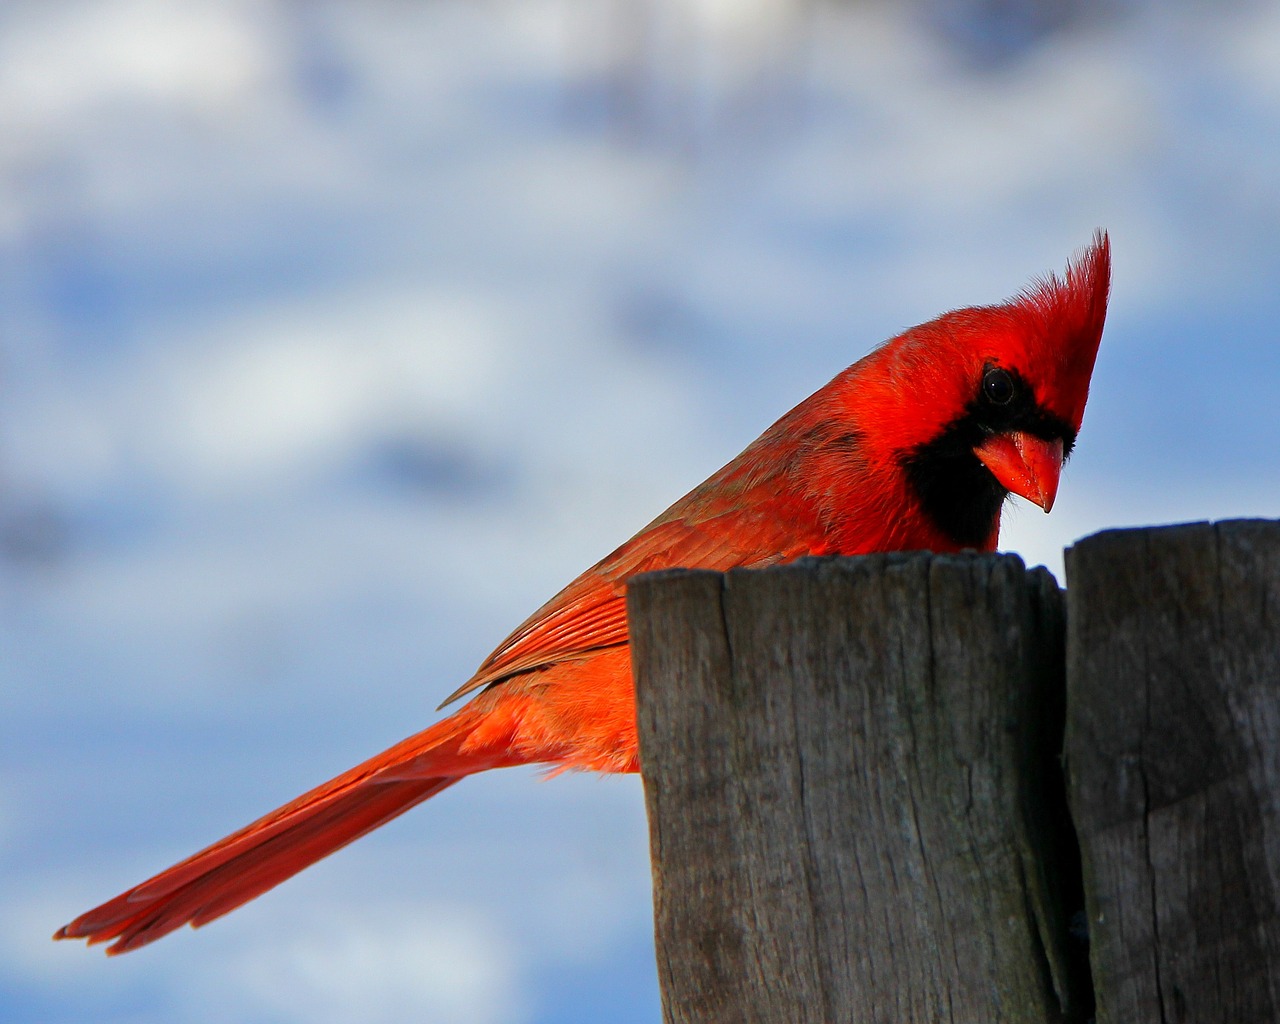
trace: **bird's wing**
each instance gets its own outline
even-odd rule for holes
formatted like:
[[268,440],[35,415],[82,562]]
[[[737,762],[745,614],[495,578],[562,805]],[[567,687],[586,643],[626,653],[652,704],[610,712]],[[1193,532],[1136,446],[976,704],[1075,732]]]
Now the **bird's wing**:
[[624,644],[628,641],[625,596],[626,580],[639,573],[670,567],[691,567],[721,570],[743,566],[757,567],[787,561],[813,551],[813,545],[774,517],[761,516],[739,508],[710,518],[662,518],[577,578],[518,627],[482,664],[476,674],[443,702],[442,707],[474,691],[516,675],[554,663],[586,657],[603,648]]

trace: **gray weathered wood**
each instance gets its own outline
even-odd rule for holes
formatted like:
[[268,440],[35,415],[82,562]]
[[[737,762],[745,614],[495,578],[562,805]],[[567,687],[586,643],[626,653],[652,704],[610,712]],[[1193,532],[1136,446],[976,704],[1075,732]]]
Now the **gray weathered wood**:
[[806,562],[754,572],[671,571],[633,580],[628,596],[643,771],[651,833],[659,971],[666,1022],[802,1024],[813,1022],[1036,1024],[1063,1019],[1060,1002],[1074,999],[1057,865],[1053,786],[1061,723],[1063,646],[1060,591],[1047,571],[1028,572],[1015,556],[938,556],[917,554]]
[[1280,805],[1280,522],[1239,521],[1142,530],[1110,531],[1083,540],[1068,551],[1068,761],[1071,803],[1080,836],[1099,1024],[1253,1024],[1280,1022]]

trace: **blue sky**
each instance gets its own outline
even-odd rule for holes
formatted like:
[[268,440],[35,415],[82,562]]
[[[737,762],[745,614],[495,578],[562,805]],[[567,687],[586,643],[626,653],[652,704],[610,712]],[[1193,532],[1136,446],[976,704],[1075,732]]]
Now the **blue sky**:
[[638,781],[505,772],[468,781],[222,921],[115,960],[46,937],[72,916],[433,720],[435,707],[527,612],[746,445],[778,416],[884,338],[951,307],[1003,300],[1107,228],[1116,254],[1113,302],[1084,428],[1051,517],[1023,503],[1008,515],[1001,545],[1060,573],[1063,547],[1106,526],[1277,513],[1280,355],[1280,9],[1274,4],[1116,3],[1107,17],[1057,26],[988,22],[970,4],[518,0],[340,3],[88,0],[7,4],[0,17],[0,595],[0,1013],[6,1021],[460,1021],[488,1024],[657,1020],[645,827]]

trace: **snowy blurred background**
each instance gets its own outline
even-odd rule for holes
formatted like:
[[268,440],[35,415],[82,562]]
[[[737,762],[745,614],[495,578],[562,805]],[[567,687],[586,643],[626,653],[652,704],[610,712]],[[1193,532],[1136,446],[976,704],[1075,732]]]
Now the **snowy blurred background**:
[[1062,547],[1103,526],[1280,512],[1280,10],[1275,3],[1041,0],[88,0],[0,5],[0,1018],[18,1022],[656,1022],[645,824],[638,781],[500,773],[464,784],[219,923],[115,961],[47,936],[72,916],[434,719],[433,708],[528,611],[743,447],[776,417],[884,338],[953,306],[1003,300],[1107,228],[1116,254],[1112,310],[1081,441],[1052,517],[1022,503],[1008,519],[1003,545],[1060,572]]

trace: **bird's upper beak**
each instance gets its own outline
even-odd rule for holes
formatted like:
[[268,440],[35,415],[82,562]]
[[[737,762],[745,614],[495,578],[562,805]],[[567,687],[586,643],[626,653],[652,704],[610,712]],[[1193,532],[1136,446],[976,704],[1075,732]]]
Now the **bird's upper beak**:
[[992,436],[974,449],[974,453],[1006,489],[1040,506],[1047,513],[1052,509],[1058,487],[1064,453],[1063,441],[1059,439],[1048,441],[1020,431],[1011,431]]

